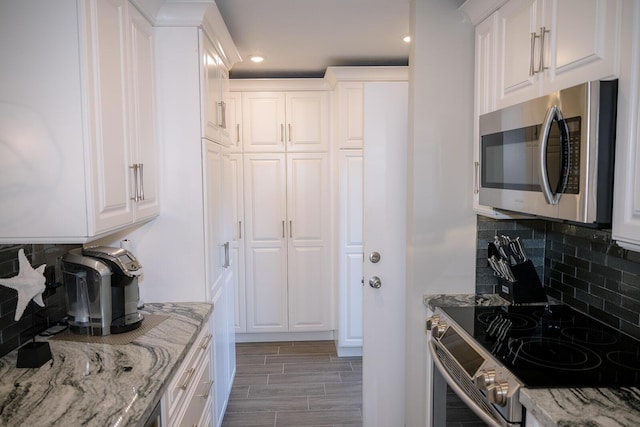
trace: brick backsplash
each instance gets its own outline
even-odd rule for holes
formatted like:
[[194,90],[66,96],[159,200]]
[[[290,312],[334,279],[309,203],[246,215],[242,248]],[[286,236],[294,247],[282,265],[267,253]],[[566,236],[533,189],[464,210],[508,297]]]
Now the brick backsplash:
[[497,234],[520,236],[527,248],[528,253],[544,283],[548,295],[621,331],[640,339],[640,253],[629,251],[617,246],[611,238],[611,230],[598,230],[580,226],[541,220],[495,220],[478,216],[477,280],[476,293],[496,293],[497,280],[486,262],[487,251],[486,244]]
[[66,314],[64,291],[63,287],[52,288],[51,285],[62,280],[55,267],[57,258],[70,249],[77,247],[79,245],[23,245],[17,244],[15,245],[0,245],[0,277],[6,278],[15,276],[19,272],[17,256],[19,249],[24,249],[26,255],[35,269],[42,264],[47,264],[47,279],[48,287],[43,294],[44,308],[38,306],[34,303],[30,303],[19,321],[14,320],[17,297],[17,291],[0,285],[0,357],[29,341],[33,333],[38,333],[62,319]]

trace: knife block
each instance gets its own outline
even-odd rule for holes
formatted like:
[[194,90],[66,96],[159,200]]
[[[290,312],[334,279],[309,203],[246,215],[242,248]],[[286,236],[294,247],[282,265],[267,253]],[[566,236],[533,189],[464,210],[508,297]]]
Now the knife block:
[[533,264],[530,260],[511,266],[511,270],[517,281],[512,282],[498,277],[498,283],[499,287],[498,292],[501,297],[514,304],[527,303],[547,302],[547,298],[541,282]]

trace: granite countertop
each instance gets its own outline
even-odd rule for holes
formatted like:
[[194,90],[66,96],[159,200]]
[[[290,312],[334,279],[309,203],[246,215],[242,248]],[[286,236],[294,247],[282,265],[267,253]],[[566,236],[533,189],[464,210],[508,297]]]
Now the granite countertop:
[[164,314],[170,317],[128,345],[93,344],[67,341],[49,340],[53,358],[38,369],[16,369],[17,349],[0,359],[0,425],[23,425],[32,427],[47,426],[143,426],[163,394],[166,385],[186,355],[212,310],[212,305],[207,303],[167,303],[163,304],[146,304],[141,313],[146,314]]
[[[520,389],[520,400],[527,412],[535,417],[540,426],[549,427],[623,427],[640,426],[640,388],[580,388]],[[439,306],[508,305],[510,303],[497,295],[454,294],[456,295],[438,294],[436,295],[426,295],[422,298],[425,305],[432,310]]]

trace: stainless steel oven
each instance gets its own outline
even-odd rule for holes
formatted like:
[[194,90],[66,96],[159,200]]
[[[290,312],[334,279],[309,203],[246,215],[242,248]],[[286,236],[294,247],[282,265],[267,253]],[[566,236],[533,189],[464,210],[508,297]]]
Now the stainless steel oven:
[[490,426],[525,426],[527,413],[520,402],[520,392],[522,388],[636,387],[640,385],[640,342],[565,305],[486,306],[437,308],[427,322],[429,350],[434,372],[431,391],[433,426],[445,425],[442,413],[446,408],[448,418],[450,409],[444,398],[447,386],[457,395],[467,408],[474,412],[480,421]]
[[479,119],[480,141],[480,162],[476,166],[480,203],[490,207],[555,219],[595,225],[605,225],[611,222],[614,150],[617,101],[617,80],[588,82],[510,107],[483,115]]

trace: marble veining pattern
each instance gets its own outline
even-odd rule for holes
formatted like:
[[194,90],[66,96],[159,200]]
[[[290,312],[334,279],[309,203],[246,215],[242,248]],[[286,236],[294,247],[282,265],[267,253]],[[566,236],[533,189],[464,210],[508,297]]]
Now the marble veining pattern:
[[31,427],[48,426],[141,426],[150,415],[157,401],[161,398],[164,387],[182,361],[210,314],[212,306],[206,303],[182,303],[178,304],[146,304],[143,314],[168,314],[170,317],[128,345],[109,345],[49,340],[53,359],[38,369],[16,369],[17,349],[0,359],[0,425],[14,426],[27,425]]
[[485,294],[481,295],[471,294],[433,294],[431,295],[424,295],[423,300],[424,305],[433,311],[437,306],[445,307],[447,306],[452,307],[476,306],[474,305],[484,306],[509,305],[510,303],[498,295],[496,294]]
[[640,426],[640,388],[583,388],[561,389],[520,389],[520,400],[526,409],[530,413],[545,427],[628,427]]

